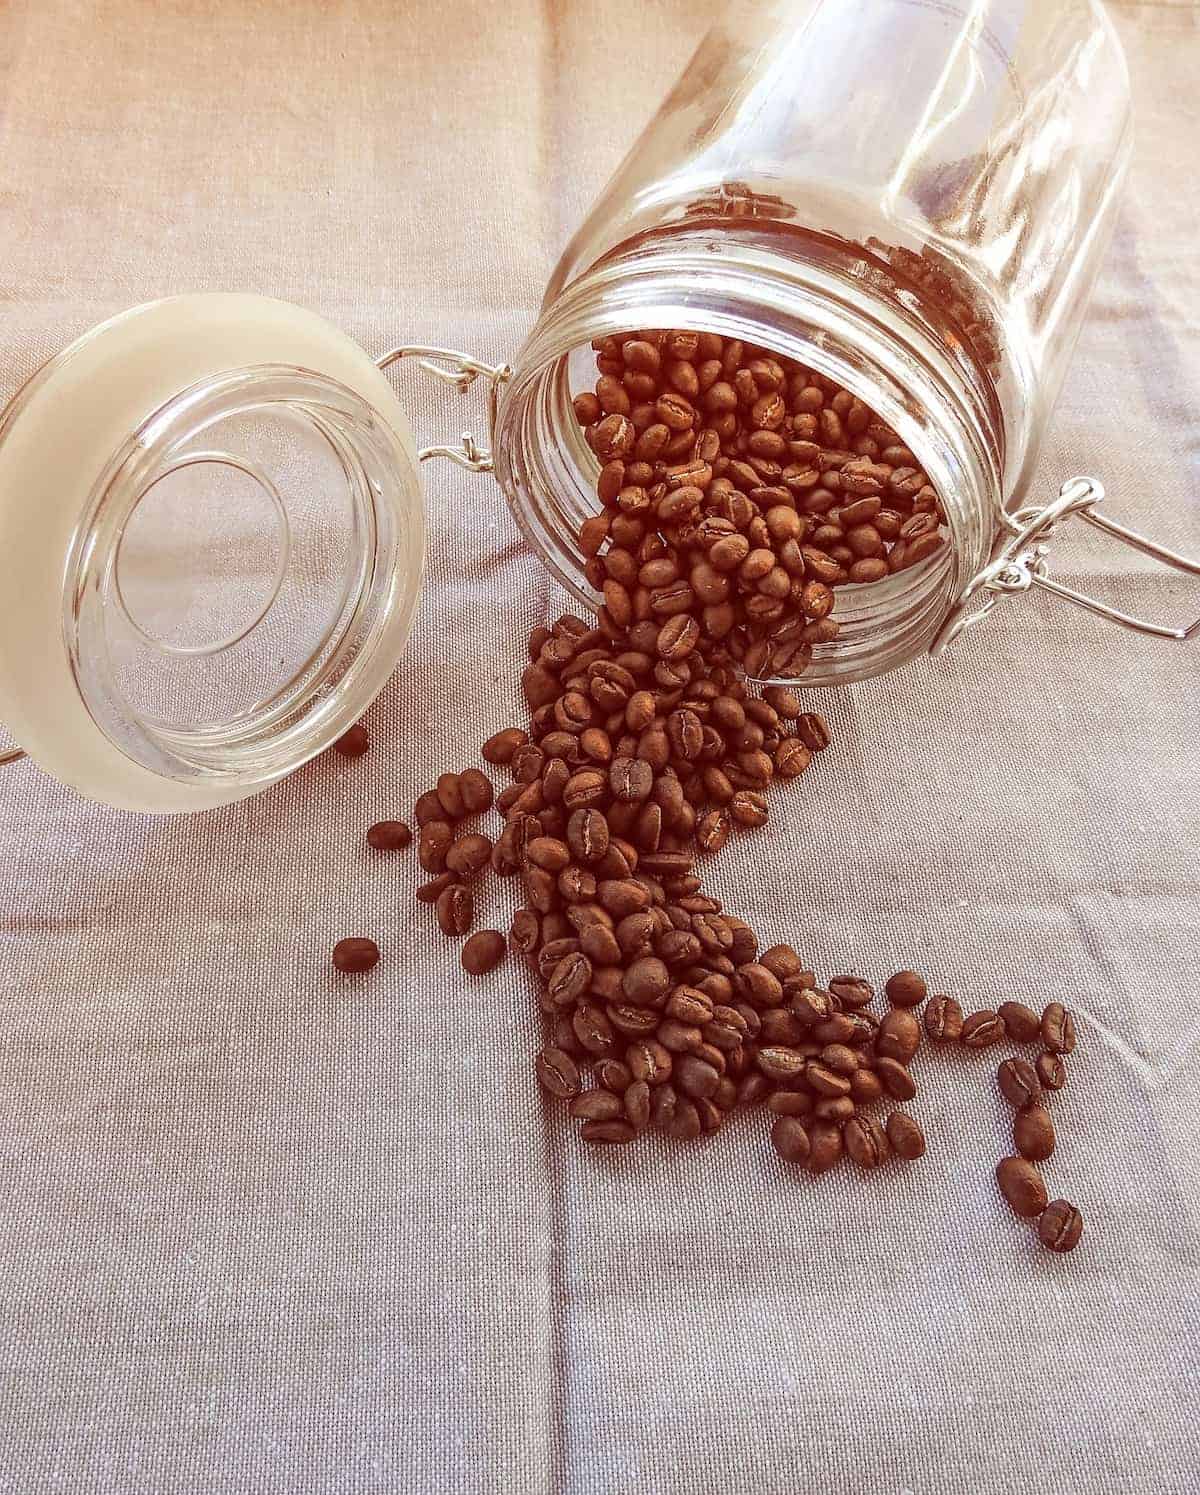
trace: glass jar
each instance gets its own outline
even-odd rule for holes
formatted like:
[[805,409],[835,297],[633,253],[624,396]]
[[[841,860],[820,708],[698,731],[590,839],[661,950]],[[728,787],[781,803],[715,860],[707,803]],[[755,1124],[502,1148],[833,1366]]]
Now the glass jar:
[[[922,0],[737,0],[714,26],[562,257],[500,407],[495,443],[498,475],[527,537],[574,595],[594,604],[575,537],[581,521],[595,511],[596,461],[573,420],[571,397],[595,375],[590,340],[647,327],[706,330],[767,347],[845,386],[899,433],[942,497],[951,542],[923,564],[871,585],[838,588],[839,639],[819,647],[804,682],[829,686],[891,669],[929,648],[991,559],[999,536],[1023,540],[995,574],[1013,588],[1012,562],[1029,548],[1027,494],[1043,437],[1111,231],[1130,142],[1129,84],[1121,46],[1096,0],[991,0],[929,4]],[[1062,505],[1090,515],[1100,489],[1072,487]]]
[[[0,418],[0,594],[8,600],[0,663],[0,718],[41,766],[89,796],[126,807],[167,812],[231,802],[268,785],[327,746],[363,712],[395,666],[413,620],[425,548],[418,461],[440,455],[498,478],[521,530],[572,594],[594,605],[576,535],[593,511],[598,467],[570,404],[594,372],[592,340],[648,328],[697,329],[762,345],[844,385],[902,437],[941,496],[950,541],[925,561],[876,583],[839,588],[837,641],[819,647],[804,682],[826,685],[872,676],[946,642],[1004,595],[1038,587],[1145,632],[1183,639],[1200,631],[1143,622],[1049,579],[1041,537],[1071,514],[1197,575],[1200,564],[1164,550],[1098,513],[1099,483],[1075,479],[1048,505],[1027,503],[1030,476],[1109,232],[1129,143],[1128,83],[1119,43],[1094,0],[738,0],[708,37],[562,257],[528,341],[510,369],[441,349],[399,347],[377,361],[312,314],[256,296],[189,296],[137,309],[91,332],[35,376]],[[382,369],[410,354],[463,392],[484,378],[492,445],[418,448]]]

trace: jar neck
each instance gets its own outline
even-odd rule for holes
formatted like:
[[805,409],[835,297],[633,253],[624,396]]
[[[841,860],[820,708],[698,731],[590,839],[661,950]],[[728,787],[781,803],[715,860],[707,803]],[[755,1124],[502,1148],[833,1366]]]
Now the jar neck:
[[598,509],[594,488],[597,465],[572,415],[571,398],[588,380],[594,339],[653,327],[706,331],[756,344],[827,376],[859,398],[901,437],[942,499],[950,542],[923,563],[874,584],[839,587],[839,639],[818,648],[803,683],[831,686],[884,673],[925,652],[950,606],[988,558],[1001,502],[1003,426],[988,377],[960,339],[949,335],[912,287],[900,286],[866,250],[779,224],[733,229],[726,223],[650,234],[618,248],[550,298],[519,357],[497,414],[496,474],[525,535],[567,588],[590,607],[598,600],[583,578],[584,560],[575,541],[580,522]]

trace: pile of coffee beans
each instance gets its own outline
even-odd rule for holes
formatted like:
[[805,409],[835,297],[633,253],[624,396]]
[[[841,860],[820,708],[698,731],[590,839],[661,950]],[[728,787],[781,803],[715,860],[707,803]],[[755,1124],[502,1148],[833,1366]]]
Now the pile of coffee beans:
[[[736,835],[769,824],[771,786],[800,779],[830,740],[825,720],[778,683],[752,696],[747,677],[801,675],[816,645],[836,638],[835,588],[879,580],[931,556],[943,542],[939,501],[905,447],[863,405],[819,375],[740,343],[687,332],[648,332],[598,343],[596,391],[578,396],[574,409],[600,462],[599,511],[579,531],[589,579],[604,598],[594,626],[571,614],[532,632],[521,683],[529,718],[484,743],[482,761],[512,779],[498,794],[480,767],[443,775],[415,804],[418,861],[429,879],[416,891],[448,938],[465,937],[461,964],[472,977],[492,972],[511,948],[535,972],[547,1038],[535,1066],[544,1089],[567,1102],[586,1143],[626,1145],[651,1127],[683,1140],[717,1132],[738,1107],[766,1106],[778,1156],[817,1176],[845,1158],[867,1170],[925,1153],[922,1127],[901,1108],[918,1094],[911,1067],[923,1039],[977,1050],[1036,1026],[1051,1060],[1062,1054],[1071,1019],[1059,1009],[1039,1019],[1017,1004],[965,1014],[955,998],[929,994],[923,977],[905,969],[888,979],[879,1012],[874,987],[859,975],[836,975],[824,982],[790,944],[763,948],[755,931],[705,890],[700,866]],[[522,896],[508,933],[473,931],[478,881],[488,872],[518,881]],[[1043,1238],[1056,1251],[1078,1240],[1078,1214],[1042,1198]],[[1042,1107],[1022,1105],[1015,1165],[1046,1154]],[[366,837],[377,852],[401,850],[413,836],[403,821],[379,821]],[[359,938],[337,946],[334,963],[347,972],[369,969],[379,951]],[[494,840],[479,823],[493,809],[503,820]]]
[[924,561],[944,544],[942,506],[910,449],[860,401],[828,378],[756,347],[707,333],[649,331],[595,342],[598,374],[594,390],[576,396],[574,410],[600,463],[600,513],[583,524],[578,538],[588,580],[603,596],[600,625],[612,634],[647,620],[671,629],[663,658],[682,658],[701,640],[738,663],[750,676],[796,677],[810,665],[813,647],[836,638],[833,588],[849,583],[872,583]]

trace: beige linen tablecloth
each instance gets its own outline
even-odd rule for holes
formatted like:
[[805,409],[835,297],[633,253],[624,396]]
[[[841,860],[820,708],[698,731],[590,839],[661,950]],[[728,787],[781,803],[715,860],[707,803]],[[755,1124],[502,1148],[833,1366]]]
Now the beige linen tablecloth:
[[[1051,1258],[999,1204],[991,1172],[1007,1136],[988,1061],[935,1056],[923,1064],[927,1160],[877,1176],[790,1177],[752,1116],[702,1147],[652,1141],[592,1157],[534,1091],[535,994],[516,964],[472,987],[412,893],[416,860],[368,857],[361,836],[514,716],[522,637],[555,601],[490,482],[444,468],[428,473],[431,567],[411,648],[368,719],[375,748],[359,763],[328,756],[252,802],[190,819],[146,819],[89,806],[26,765],[3,772],[0,982],[0,1492],[40,1492],[691,1492],[1178,1491],[1198,1489],[1198,909],[1200,648],[1153,644],[1035,600],[1005,607],[953,657],[822,698],[836,742],[796,792],[776,795],[775,834],[740,838],[715,867],[714,882],[768,939],[791,938],[823,970],[916,964],[969,1003],[1064,995],[1079,1011],[1081,1039],[1048,1176],[1088,1217],[1080,1251]],[[396,339],[452,343],[500,359],[519,345],[560,246],[704,29],[713,1],[437,3],[427,0],[6,0],[0,11],[0,395],[96,320],[137,301],[191,289],[246,289],[303,302],[378,352]],[[1045,491],[1080,469],[1105,479],[1114,510],[1178,546],[1200,547],[1200,272],[1196,249],[1200,9],[1153,2],[1117,6],[1141,122],[1128,199],[1042,464]],[[1059,573],[1167,618],[1200,607],[1197,589],[1116,548],[1072,536]],[[369,981],[332,979],[329,946],[347,932],[376,932],[385,956]],[[455,434],[463,414],[409,381],[414,423],[427,439]],[[507,889],[491,888],[482,919],[507,920]]]

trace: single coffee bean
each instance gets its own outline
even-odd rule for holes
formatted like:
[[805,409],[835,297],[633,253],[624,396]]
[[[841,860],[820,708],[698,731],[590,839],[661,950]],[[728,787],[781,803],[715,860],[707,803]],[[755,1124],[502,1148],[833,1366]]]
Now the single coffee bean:
[[1005,1158],[997,1165],[996,1174],[1000,1190],[1013,1212],[1022,1218],[1031,1218],[1040,1214],[1047,1207],[1047,1191],[1041,1176],[1031,1163],[1022,1157],[1011,1156]]
[[1078,1243],[1082,1233],[1083,1223],[1081,1213],[1066,1200],[1059,1199],[1048,1204],[1038,1220],[1038,1235],[1043,1244],[1052,1251],[1061,1253],[1073,1250]]
[[1036,1104],[1041,1097],[1042,1087],[1034,1069],[1025,1059],[1011,1058],[1000,1063],[997,1073],[998,1086],[1005,1099],[1019,1111]]
[[857,1105],[868,1105],[880,1099],[884,1093],[883,1083],[874,1069],[859,1067],[850,1077],[851,1088],[850,1095]]
[[857,1107],[851,1096],[841,1096],[837,1097],[823,1097],[814,1104],[813,1115],[820,1119],[844,1122],[853,1118],[857,1112]]
[[568,1108],[571,1116],[580,1120],[614,1120],[625,1116],[623,1101],[620,1097],[604,1089],[584,1090],[572,1099]]
[[364,726],[360,723],[351,727],[332,743],[334,750],[343,756],[353,758],[361,756],[368,751],[370,744],[369,736]]
[[432,821],[443,821],[445,813],[440,800],[434,791],[427,791],[419,796],[414,806],[413,814],[419,828]]
[[1076,1037],[1072,1014],[1060,1002],[1052,1002],[1045,1007],[1041,1018],[1040,1029],[1042,1041],[1049,1052],[1057,1054],[1070,1054],[1075,1049]]
[[[806,1091],[776,1091],[767,1098],[767,1107],[775,1115],[797,1117],[812,1113],[814,1106],[813,1097]],[[758,1077],[765,1084],[770,1084],[760,1073]]]
[[651,1110],[651,1089],[645,1081],[637,1081],[631,1083],[624,1092],[623,1104],[626,1119],[639,1133],[649,1125]]
[[590,959],[580,951],[565,954],[555,965],[547,981],[548,992],[555,1006],[566,1007],[583,998],[592,983],[593,969]]
[[635,1080],[644,1080],[652,1087],[661,1086],[671,1078],[674,1062],[670,1051],[658,1040],[648,1039],[631,1043],[626,1051],[625,1060]]
[[926,1146],[924,1135],[918,1123],[904,1112],[896,1111],[889,1116],[886,1127],[887,1137],[893,1151],[898,1157],[907,1160],[916,1160],[924,1154]]
[[1016,1149],[1023,1157],[1033,1161],[1043,1161],[1053,1154],[1056,1139],[1052,1119],[1044,1107],[1034,1104],[1021,1111],[1015,1116],[1013,1130]]
[[811,752],[821,751],[830,744],[830,735],[824,717],[815,713],[805,713],[798,718],[796,730],[799,738]]
[[809,1062],[804,1071],[804,1078],[810,1089],[820,1096],[835,1097],[849,1095],[851,1087],[849,1079],[822,1064]]
[[469,974],[476,975],[486,974],[497,968],[504,959],[506,943],[503,935],[496,931],[484,930],[476,933],[469,938],[463,948],[461,959],[463,967]]
[[447,772],[438,776],[436,787],[436,793],[442,805],[446,819],[452,822],[462,817],[466,813],[461,791],[459,775]]
[[443,872],[431,880],[421,885],[416,889],[415,896],[421,902],[435,904],[442,892],[457,880],[452,872]]
[[721,1073],[710,1064],[690,1054],[684,1054],[674,1063],[674,1082],[677,1088],[692,1099],[711,1098],[721,1082]]
[[908,1070],[904,1065],[889,1057],[882,1057],[875,1060],[875,1070],[887,1093],[895,1099],[904,1102],[912,1099],[916,1094],[916,1086]]
[[895,974],[888,979],[885,989],[890,1002],[896,1007],[911,1008],[919,1005],[926,999],[927,987],[925,980],[916,972],[905,970]]
[[418,858],[421,866],[426,872],[436,873],[444,870],[447,855],[454,838],[452,827],[447,821],[429,821],[421,827],[418,840]]
[[514,913],[510,929],[510,941],[515,949],[524,954],[531,954],[536,950],[541,938],[541,920],[534,911],[527,909],[519,909]]
[[839,1002],[843,1010],[860,1010],[867,1007],[874,998],[874,988],[860,977],[850,975],[830,977],[829,984],[829,991]]
[[814,1121],[809,1132],[810,1150],[807,1166],[809,1171],[815,1174],[825,1173],[840,1161],[843,1155],[844,1147],[841,1127],[837,1122]]
[[1015,1042],[1025,1044],[1036,1042],[1040,1032],[1040,1021],[1038,1015],[1031,1009],[1020,1002],[1007,1001],[999,1005],[998,1014],[1003,1022],[1007,1036]]
[[483,814],[492,807],[494,797],[494,791],[491,782],[480,770],[471,768],[461,774],[459,780],[459,789],[465,813],[469,815]]
[[920,1026],[915,1016],[909,1011],[902,1007],[892,1009],[881,1023],[876,1044],[877,1053],[882,1057],[895,1060],[906,1065],[916,1053],[920,1042]]
[[[758,1067],[768,1078],[778,1084],[789,1084],[799,1079],[805,1072],[808,1061],[806,1057],[799,1049],[778,1045],[768,1045],[759,1049],[756,1056]],[[834,1093],[845,1093],[835,1086]]]
[[527,734],[520,729],[510,728],[498,732],[483,744],[482,753],[484,760],[493,765],[505,765],[510,763],[516,750],[528,741]]
[[576,861],[592,865],[600,862],[608,852],[610,841],[609,827],[604,815],[597,809],[581,809],[573,812],[568,822],[566,839],[572,856]]
[[453,883],[440,894],[435,905],[437,919],[443,934],[449,937],[456,937],[466,934],[473,920],[473,897],[469,888],[460,883]]
[[411,844],[413,838],[411,828],[401,820],[385,820],[372,825],[367,832],[367,842],[373,849],[381,851],[391,851],[403,849]]
[[463,837],[453,843],[447,852],[445,860],[446,868],[460,879],[466,881],[476,876],[489,862],[493,848],[491,842],[486,836],[476,834]]
[[581,1079],[578,1067],[570,1055],[560,1048],[551,1047],[540,1051],[535,1062],[538,1079],[546,1090],[557,1098],[565,1100],[580,1093]]
[[846,1121],[843,1127],[843,1138],[845,1149],[854,1162],[865,1169],[875,1168],[885,1160],[890,1150],[887,1136],[874,1117],[856,1117]]
[[960,1043],[969,1048],[978,1049],[988,1046],[1003,1039],[1005,1035],[1004,1024],[996,1012],[985,1009],[973,1013],[964,1020]]
[[615,1041],[612,1027],[606,1015],[600,1008],[588,1003],[583,1003],[575,1009],[571,1019],[573,1027],[580,1044],[589,1056],[604,1057],[612,1052]]
[[340,941],[334,946],[332,957],[335,968],[344,973],[353,974],[363,973],[371,969],[378,962],[380,954],[378,947],[374,941],[367,938],[348,938]]
[[1035,1068],[1037,1076],[1043,1088],[1049,1091],[1058,1091],[1064,1087],[1067,1077],[1067,1068],[1061,1056],[1051,1052],[1044,1052],[1036,1061]]
[[594,1067],[597,1080],[602,1087],[618,1095],[623,1095],[633,1082],[631,1072],[623,1062],[613,1058],[604,1058],[597,1061]]
[[809,1135],[803,1124],[792,1115],[782,1114],[773,1124],[770,1132],[771,1142],[779,1156],[786,1162],[803,1165],[808,1161],[811,1149]]
[[964,1020],[961,1005],[952,997],[940,995],[932,998],[926,1007],[924,1015],[924,1025],[927,1034],[933,1042],[957,1042],[961,1039]]

